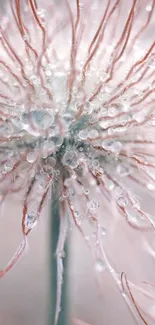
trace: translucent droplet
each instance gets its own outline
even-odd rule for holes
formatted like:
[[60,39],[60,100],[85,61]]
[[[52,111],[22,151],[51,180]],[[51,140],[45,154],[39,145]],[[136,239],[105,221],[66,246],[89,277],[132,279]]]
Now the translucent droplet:
[[99,134],[97,130],[93,129],[91,131],[90,129],[88,136],[90,139],[94,139],[98,137]]
[[148,182],[147,187],[150,191],[154,191],[155,189],[155,185],[151,183],[149,183]]
[[[21,120],[24,129],[28,130],[29,133],[31,133],[31,128],[33,132],[34,131],[36,131],[32,129],[34,129],[35,126],[38,129],[36,130],[42,129],[44,130],[48,128],[52,125],[54,121],[54,117],[51,111],[51,110],[46,109],[44,110],[34,110],[28,113],[23,113],[21,116]],[[34,124],[34,128],[33,126]]]
[[79,133],[79,138],[82,140],[86,140],[87,139],[89,134],[88,130],[81,130]]
[[113,106],[109,108],[108,111],[108,116],[110,117],[114,117],[117,113],[117,109]]
[[124,193],[123,189],[119,186],[116,186],[114,190],[114,194],[116,198],[116,199],[122,197]]
[[84,194],[87,195],[89,194],[89,190],[88,189],[84,189]]
[[52,76],[52,71],[48,69],[45,70],[45,75],[48,77]]
[[47,158],[49,154],[51,154],[54,150],[55,146],[54,148],[54,142],[50,141],[48,141],[44,143],[42,149],[42,156],[43,158]]
[[43,166],[43,171],[48,174],[50,175],[53,174],[53,169],[50,165],[47,165]]
[[84,8],[84,3],[83,2],[79,2],[79,5],[80,9]]
[[60,136],[58,137],[56,137],[54,141],[54,143],[56,147],[59,147],[63,144],[64,138]]
[[9,160],[9,161],[6,162],[4,166],[5,171],[7,172],[11,171],[14,165],[14,162]]
[[47,162],[50,166],[55,167],[56,163],[56,159],[52,157],[48,157],[47,160]]
[[88,209],[91,211],[95,211],[99,206],[98,202],[97,202],[93,200],[92,200],[88,202],[87,205]]
[[60,258],[65,258],[66,255],[64,250],[60,251],[57,253],[58,254],[56,255]]
[[104,140],[102,143],[102,147],[106,149],[107,150],[109,150],[115,153],[119,153],[121,151],[122,147],[122,143],[118,141],[116,141]]
[[107,232],[106,228],[102,227],[101,226],[100,231],[101,235],[104,236],[108,233]]
[[37,11],[38,16],[43,19],[45,16],[46,11],[45,13],[45,9],[41,8],[38,8]]
[[72,168],[77,168],[78,164],[78,156],[76,152],[71,150],[71,151],[66,152],[63,157],[62,161],[64,165],[67,165]]
[[36,226],[37,222],[36,215],[31,214],[27,214],[25,220],[25,226],[30,229],[31,229]]
[[106,267],[105,263],[100,259],[98,261],[97,259],[95,266],[95,270],[100,273],[103,273],[101,272],[105,271]]
[[117,172],[121,177],[125,177],[129,175],[130,174],[130,170],[129,166],[121,164],[117,166]]
[[125,197],[120,197],[120,199],[119,197],[117,201],[119,205],[119,206],[124,207],[126,207],[128,204],[128,199]]
[[40,84],[40,80],[37,76],[33,75],[30,77],[30,80],[33,85],[37,85],[38,84],[39,85]]
[[90,114],[92,113],[94,108],[93,104],[88,101],[88,103],[87,101],[84,108],[84,112],[89,115]]
[[112,191],[114,189],[115,185],[113,181],[108,179],[106,179],[105,182],[106,188],[110,191]]
[[100,165],[99,161],[97,159],[92,162],[92,166],[94,169],[98,169]]
[[151,12],[152,8],[152,6],[151,5],[147,5],[145,9],[147,10],[145,11]]
[[27,155],[27,160],[29,163],[33,163],[37,160],[38,154],[37,152],[33,151],[34,152],[29,152]]

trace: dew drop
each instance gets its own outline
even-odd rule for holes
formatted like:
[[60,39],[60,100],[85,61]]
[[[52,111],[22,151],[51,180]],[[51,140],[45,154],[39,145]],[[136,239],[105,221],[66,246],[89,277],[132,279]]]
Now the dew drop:
[[100,259],[96,261],[95,266],[95,270],[99,273],[103,273],[101,272],[105,271],[106,267],[105,263]]
[[31,214],[27,214],[25,220],[25,226],[30,229],[31,229],[36,226],[37,222],[36,217],[36,215]]
[[66,152],[63,157],[62,161],[64,165],[68,165],[70,167],[74,169],[75,168],[77,168],[78,164],[78,156],[76,152],[71,150],[71,151]]
[[91,131],[90,129],[88,136],[90,139],[94,139],[98,137],[99,134],[97,130],[93,129]]
[[152,6],[151,5],[147,5],[145,9],[147,10],[145,11],[151,12],[152,8]]
[[121,177],[125,177],[129,175],[130,174],[130,170],[129,166],[121,164],[117,166],[117,172]]
[[128,199],[125,197],[120,197],[120,199],[119,197],[117,201],[119,205],[119,206],[124,207],[126,207],[128,204]]
[[150,191],[154,191],[155,189],[155,185],[151,183],[149,183],[148,182],[147,187]]
[[14,165],[15,164],[11,161],[7,161],[4,166],[5,171],[7,172],[11,171]]
[[101,226],[100,231],[101,235],[104,236],[108,233],[107,232],[106,228],[102,227]]
[[122,147],[122,146],[121,142],[117,141],[105,140],[102,142],[102,147],[107,150],[109,150],[115,153],[119,153],[121,151]]
[[29,152],[27,155],[27,161],[30,163],[34,163],[37,159],[38,155],[37,152]]
[[92,200],[88,202],[87,205],[88,209],[91,211],[95,211],[99,206],[98,202],[97,202],[93,200]]
[[45,75],[48,77],[52,76],[52,71],[48,69],[45,70]]
[[87,139],[89,134],[88,130],[81,130],[79,133],[79,138],[82,140],[86,140]]

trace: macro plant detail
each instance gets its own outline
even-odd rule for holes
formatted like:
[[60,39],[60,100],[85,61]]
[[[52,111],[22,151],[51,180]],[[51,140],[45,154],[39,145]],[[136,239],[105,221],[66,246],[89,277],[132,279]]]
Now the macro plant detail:
[[[146,324],[155,317],[155,313],[149,312],[145,305],[137,300],[134,295],[140,294],[150,301],[155,299],[154,284],[142,279],[144,285],[140,286],[128,280],[125,272],[114,267],[106,240],[109,232],[115,241],[115,227],[122,220],[134,232],[146,237],[146,247],[148,255],[155,256],[149,240],[153,236],[155,229],[155,218],[143,208],[142,196],[154,198],[155,188],[155,40],[154,32],[155,22],[155,0],[149,1],[131,0],[127,2],[123,0],[92,1],[66,0],[61,1],[9,0],[5,14],[1,11],[0,34],[0,162],[1,175],[0,179],[1,201],[2,206],[8,194],[20,194],[23,202],[22,227],[23,240],[13,258],[5,268],[0,271],[0,277],[4,276],[17,262],[26,247],[27,238],[39,220],[42,207],[48,198],[59,200],[60,212],[60,230],[57,251],[58,275],[57,302],[55,324],[57,323],[60,308],[64,250],[64,246],[69,229],[76,226],[91,252],[97,270],[101,273],[105,267],[109,271],[138,323],[141,321]],[[86,225],[90,225],[92,234],[88,236]]]

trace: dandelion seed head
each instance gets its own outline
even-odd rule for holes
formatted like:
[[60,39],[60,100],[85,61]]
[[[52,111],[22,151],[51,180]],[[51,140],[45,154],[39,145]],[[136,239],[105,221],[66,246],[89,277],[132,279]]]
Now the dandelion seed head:
[[[2,203],[9,193],[21,193],[23,202],[22,231],[25,239],[36,224],[49,191],[53,191],[57,183],[59,189],[57,194],[62,208],[68,213],[70,222],[76,226],[88,244],[91,240],[85,232],[85,222],[90,223],[96,235],[97,254],[104,256],[104,262],[101,261],[101,256],[97,256],[98,263],[96,267],[101,273],[102,263],[116,278],[116,271],[111,267],[103,251],[101,237],[106,237],[113,232],[108,229],[108,222],[114,225],[117,219],[124,220],[133,231],[145,232],[154,230],[154,218],[142,209],[140,200],[135,197],[135,189],[145,192],[145,195],[154,197],[155,181],[155,150],[154,118],[155,84],[154,76],[155,58],[153,24],[155,1],[146,2],[141,6],[141,0],[132,0],[127,3],[123,0],[93,1],[73,1],[63,0],[60,5],[55,2],[29,0],[23,3],[19,0],[9,0],[6,14],[1,13],[0,34],[0,167],[1,174],[0,185]],[[13,263],[9,264],[12,268],[25,246],[22,242],[22,249],[18,251]],[[122,282],[128,287],[127,279],[122,274]],[[4,275],[9,269],[8,267],[0,274]]]

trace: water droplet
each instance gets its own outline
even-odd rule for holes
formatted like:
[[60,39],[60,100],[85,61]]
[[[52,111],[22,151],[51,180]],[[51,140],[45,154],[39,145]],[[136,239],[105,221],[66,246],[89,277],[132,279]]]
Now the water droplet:
[[29,152],[27,155],[27,160],[29,163],[33,163],[37,160],[38,154],[37,152],[33,151],[34,152]]
[[79,7],[80,9],[84,8],[84,3],[83,2],[79,2]]
[[106,228],[102,227],[101,226],[100,231],[101,235],[104,236],[108,233],[107,232]]
[[56,159],[52,157],[48,157],[46,161],[48,162],[46,163],[53,167],[55,167],[56,163]]
[[37,222],[36,215],[31,214],[27,214],[25,220],[25,226],[30,229],[31,229],[36,226]]
[[[94,169],[98,169],[100,165],[99,161],[96,159],[92,162],[92,166]],[[95,183],[96,185],[96,182]]]
[[89,134],[88,130],[81,130],[79,133],[79,138],[82,140],[86,140],[87,139]]
[[152,6],[151,5],[147,5],[145,9],[147,10],[145,11],[151,12],[152,8]]
[[100,273],[103,273],[101,272],[105,271],[106,267],[105,263],[100,259],[98,261],[97,259],[95,266],[95,270]]
[[99,206],[98,202],[97,202],[93,200],[92,200],[88,202],[87,205],[88,209],[91,211],[95,211]]
[[151,183],[149,183],[148,182],[147,187],[150,191],[154,191],[155,189],[155,185]]
[[13,161],[7,161],[4,166],[5,172],[7,172],[11,171],[14,165]]
[[84,194],[87,195],[89,194],[89,190],[84,188]]
[[124,193],[123,189],[119,186],[116,186],[114,190],[114,194],[116,198],[116,199],[122,197]]
[[84,107],[84,112],[89,115],[90,114],[92,113],[94,108],[93,104],[88,101],[87,101]]
[[122,143],[118,141],[104,140],[102,143],[102,147],[107,150],[111,151],[115,153],[120,153],[120,152],[122,148]]
[[113,106],[109,108],[108,111],[108,116],[110,117],[114,117],[117,113],[117,109]]
[[105,183],[106,187],[109,191],[112,191],[114,189],[115,185],[113,181],[108,179],[105,179]]
[[54,142],[50,141],[46,141],[43,145],[42,150],[42,156],[43,158],[47,158],[52,152],[53,154],[54,148]]
[[125,197],[120,197],[120,199],[119,197],[117,201],[119,205],[119,206],[124,207],[126,207],[128,204],[128,199]]
[[45,9],[41,8],[38,8],[37,10],[37,14],[41,19],[45,18],[45,13],[46,13]]
[[57,256],[60,258],[65,258],[66,255],[64,250],[62,251],[58,251]]
[[34,85],[39,85],[40,84],[40,80],[37,76],[33,75],[30,77],[31,84],[32,83]]
[[45,75],[48,77],[52,76],[52,71],[48,69],[45,70]]
[[72,168],[77,168],[78,164],[78,156],[76,152],[71,150],[71,151],[66,152],[63,157],[62,161],[64,165],[67,165]]
[[[21,116],[21,121],[23,125],[23,128],[27,130],[30,134],[31,132],[31,128],[33,133],[36,130],[33,130],[35,126],[39,132],[39,129],[45,130],[51,126],[53,124],[54,120],[54,116],[51,111],[52,110],[46,109],[42,110],[35,110],[31,111],[28,113],[23,113]],[[32,123],[32,127],[31,125]],[[34,124],[34,127],[33,126]]]
[[97,138],[99,134],[97,130],[93,129],[89,131],[88,136],[90,139],[94,139]]
[[117,172],[121,177],[125,177],[129,175],[130,174],[130,170],[129,166],[121,164],[117,166]]

